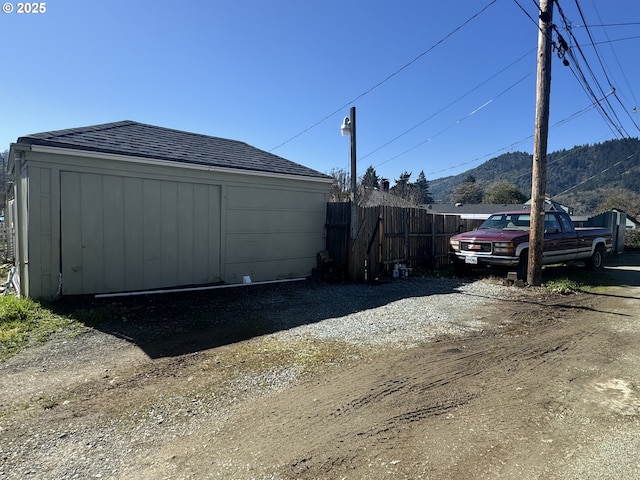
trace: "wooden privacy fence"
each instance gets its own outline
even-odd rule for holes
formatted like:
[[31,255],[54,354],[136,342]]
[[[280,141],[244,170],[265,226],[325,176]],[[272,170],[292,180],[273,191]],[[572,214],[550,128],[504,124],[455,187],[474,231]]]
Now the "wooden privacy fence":
[[334,264],[342,266],[348,273],[348,278],[353,281],[373,280],[391,274],[395,264],[401,264],[414,269],[438,269],[448,265],[448,243],[450,236],[461,231],[472,230],[483,221],[462,219],[459,215],[449,215],[437,214],[423,208],[411,208],[384,206],[368,207],[357,207],[356,239],[350,239],[351,208],[349,202],[327,203],[326,248]]

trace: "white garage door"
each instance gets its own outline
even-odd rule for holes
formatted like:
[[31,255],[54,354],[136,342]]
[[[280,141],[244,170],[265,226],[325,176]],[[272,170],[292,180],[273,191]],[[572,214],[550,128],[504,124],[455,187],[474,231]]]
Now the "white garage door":
[[221,195],[219,186],[172,181],[72,172],[61,172],[61,237],[62,293],[68,295],[131,291],[213,283],[220,280],[220,241]]

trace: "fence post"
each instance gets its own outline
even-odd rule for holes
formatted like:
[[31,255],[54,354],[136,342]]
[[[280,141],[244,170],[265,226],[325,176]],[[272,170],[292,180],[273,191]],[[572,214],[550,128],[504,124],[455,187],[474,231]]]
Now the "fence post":
[[405,262],[408,262],[409,254],[409,223],[408,212],[406,208],[403,208],[402,213],[403,211],[403,225],[404,243],[404,247],[403,251]]

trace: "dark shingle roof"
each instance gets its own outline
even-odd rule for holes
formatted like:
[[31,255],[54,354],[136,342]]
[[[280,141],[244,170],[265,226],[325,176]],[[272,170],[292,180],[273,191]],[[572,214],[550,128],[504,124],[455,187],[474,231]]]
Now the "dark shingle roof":
[[122,121],[112,123],[33,134],[18,138],[18,144],[39,145],[154,159],[260,172],[294,175],[329,179],[330,177],[317,171],[239,141],[197,134],[129,121]]

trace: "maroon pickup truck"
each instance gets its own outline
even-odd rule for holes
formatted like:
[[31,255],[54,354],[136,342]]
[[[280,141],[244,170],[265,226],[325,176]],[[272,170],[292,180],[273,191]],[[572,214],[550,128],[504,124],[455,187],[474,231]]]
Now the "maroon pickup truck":
[[[449,256],[453,264],[455,273],[460,274],[470,266],[493,266],[516,267],[518,279],[526,280],[528,261],[530,211],[516,211],[494,213],[476,230],[451,236]],[[576,228],[568,214],[564,212],[550,211],[545,213],[544,226],[543,265],[584,261],[587,267],[596,271],[603,267],[606,255],[612,250],[612,234],[608,228]]]

